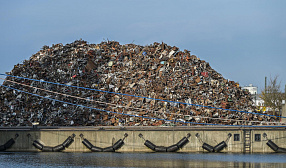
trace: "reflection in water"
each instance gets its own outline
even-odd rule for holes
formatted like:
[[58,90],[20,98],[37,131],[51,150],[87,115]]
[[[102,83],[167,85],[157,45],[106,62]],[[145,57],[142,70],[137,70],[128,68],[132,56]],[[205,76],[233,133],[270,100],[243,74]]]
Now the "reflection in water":
[[0,166],[3,167],[192,167],[196,168],[213,167],[248,167],[252,168],[269,167],[286,167],[286,154],[236,154],[214,153],[44,153],[46,152],[38,153],[14,152],[9,153],[5,152],[6,153],[0,153]]

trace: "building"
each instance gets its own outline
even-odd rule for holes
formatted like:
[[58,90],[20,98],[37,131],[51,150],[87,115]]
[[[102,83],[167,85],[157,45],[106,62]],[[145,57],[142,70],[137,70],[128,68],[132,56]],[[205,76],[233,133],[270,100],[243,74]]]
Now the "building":
[[246,90],[244,89],[250,90],[248,91],[252,94],[250,95],[257,95],[258,93],[257,94],[258,87],[253,86],[253,84],[249,84],[249,86],[246,86],[241,89]]
[[260,107],[264,105],[264,102],[261,97],[261,94],[258,94],[257,89],[258,91],[258,87],[254,86],[252,85],[254,84],[249,84],[249,86],[242,87],[243,90],[248,90],[250,92],[254,105],[257,105],[255,106]]

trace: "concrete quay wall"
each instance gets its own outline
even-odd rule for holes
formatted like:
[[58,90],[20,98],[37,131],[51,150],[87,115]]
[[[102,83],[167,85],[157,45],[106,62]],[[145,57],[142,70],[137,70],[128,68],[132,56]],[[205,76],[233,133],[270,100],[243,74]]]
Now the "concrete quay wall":
[[[90,151],[82,142],[81,134],[95,146],[103,148],[106,147],[111,146],[118,140],[124,138],[124,133],[128,134],[124,141],[124,145],[116,152],[153,152],[143,144],[147,140],[158,146],[165,146],[167,147],[175,144],[190,133],[189,142],[181,149],[177,152],[208,152],[202,148],[202,142],[194,135],[199,134],[202,141],[210,145],[214,146],[227,139],[229,133],[233,134],[232,135],[227,143],[227,147],[220,152],[228,152],[241,153],[245,152],[245,136],[246,132],[250,133],[249,139],[250,145],[248,153],[269,153],[274,152],[271,148],[267,146],[267,139],[262,136],[265,132],[268,138],[278,145],[279,147],[286,148],[286,127],[278,127],[270,128],[266,127],[256,128],[209,127],[205,127],[199,126],[201,127],[68,127],[50,128],[40,127],[36,129],[34,128],[0,128],[0,145],[5,144],[9,139],[14,138],[17,133],[18,135],[14,145],[5,151],[40,151],[32,145],[34,140],[38,140],[46,146],[56,146],[63,143],[67,138],[73,134],[75,134],[74,142],[62,152],[88,152]],[[140,133],[145,138],[143,139],[138,136]]]

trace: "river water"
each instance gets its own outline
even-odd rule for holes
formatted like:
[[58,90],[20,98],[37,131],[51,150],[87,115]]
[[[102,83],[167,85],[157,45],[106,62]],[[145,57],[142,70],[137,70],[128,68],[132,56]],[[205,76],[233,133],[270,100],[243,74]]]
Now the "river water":
[[66,152],[59,153],[37,152],[2,152],[0,155],[0,167],[27,167],[31,168],[36,167],[104,167],[174,167],[192,167],[197,168],[214,167],[218,168],[239,167],[262,168],[277,167],[286,167],[286,154],[245,154],[211,153],[64,153]]

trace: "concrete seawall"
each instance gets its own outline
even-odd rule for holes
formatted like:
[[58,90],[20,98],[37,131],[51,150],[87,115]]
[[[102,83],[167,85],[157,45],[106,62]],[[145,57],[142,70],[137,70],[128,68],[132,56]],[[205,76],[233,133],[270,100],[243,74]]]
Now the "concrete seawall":
[[193,127],[57,127],[46,127],[32,128],[28,127],[18,128],[0,128],[0,145],[5,144],[9,139],[14,138],[17,133],[18,135],[14,144],[8,149],[5,151],[40,151],[32,145],[34,140],[39,140],[44,146],[56,146],[63,143],[67,138],[73,134],[75,134],[74,142],[62,152],[88,152],[90,151],[82,142],[81,134],[94,145],[102,148],[111,146],[118,140],[124,138],[124,134],[127,133],[128,135],[124,141],[124,145],[116,152],[151,152],[153,151],[144,145],[144,140],[138,136],[141,133],[145,139],[150,141],[157,146],[170,146],[177,143],[179,141],[189,133],[190,133],[189,142],[181,149],[177,152],[208,152],[202,148],[202,142],[194,135],[198,134],[204,143],[214,146],[227,139],[229,133],[233,134],[232,135],[227,143],[227,147],[220,152],[251,153],[267,153],[274,152],[271,148],[266,145],[267,139],[262,136],[266,132],[268,140],[271,140],[280,147],[286,148],[286,127],[261,127],[257,128],[231,127],[211,127],[195,126]]

